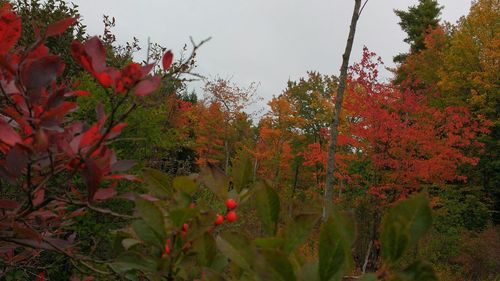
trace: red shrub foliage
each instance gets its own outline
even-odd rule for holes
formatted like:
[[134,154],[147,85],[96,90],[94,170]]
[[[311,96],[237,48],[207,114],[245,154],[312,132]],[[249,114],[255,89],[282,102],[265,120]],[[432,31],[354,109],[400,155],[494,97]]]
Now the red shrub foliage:
[[161,76],[148,76],[154,65],[140,65],[132,62],[121,70],[106,66],[105,49],[98,38],[94,37],[83,43],[75,41],[71,45],[71,52],[75,60],[107,89],[112,106],[110,113],[106,113],[102,105],[96,106],[97,122],[89,125],[71,119],[68,114],[78,107],[74,97],[91,93],[75,90],[73,85],[63,79],[64,63],[60,57],[49,53],[43,41],[50,36],[56,36],[64,32],[77,19],[69,18],[49,25],[44,34],[38,34],[34,44],[27,47],[21,46],[13,49],[21,33],[21,21],[6,4],[0,11],[0,185],[15,192],[2,193],[0,200],[0,258],[8,264],[28,262],[42,251],[56,251],[73,258],[79,258],[74,234],[67,231],[67,226],[72,224],[75,218],[90,208],[98,211],[109,212],[93,206],[93,202],[110,199],[117,194],[115,188],[117,180],[137,180],[133,175],[120,174],[134,164],[130,161],[118,161],[113,150],[106,143],[117,136],[126,125],[125,118],[136,106],[133,101],[130,108],[122,110],[123,104],[134,96],[144,96],[154,91],[160,86]]

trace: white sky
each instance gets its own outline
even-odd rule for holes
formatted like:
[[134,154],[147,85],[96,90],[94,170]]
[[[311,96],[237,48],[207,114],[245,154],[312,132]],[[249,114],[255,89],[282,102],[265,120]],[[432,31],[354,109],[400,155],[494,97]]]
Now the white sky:
[[[324,74],[338,74],[347,34],[354,1],[349,0],[142,0],[72,0],[78,5],[89,34],[103,34],[102,14],[116,17],[117,25],[114,31],[119,42],[130,41],[133,36],[137,37],[144,48],[149,35],[152,41],[160,43],[178,54],[184,44],[189,42],[189,35],[198,41],[209,37],[213,37],[198,53],[198,73],[210,77],[218,76],[230,78],[242,87],[254,82],[260,83],[258,93],[266,101],[283,90],[288,79],[295,80],[305,75],[307,70],[314,70]],[[363,45],[380,55],[388,66],[392,66],[392,57],[398,53],[407,51],[408,47],[403,41],[404,35],[397,23],[398,19],[392,9],[405,9],[409,6],[416,4],[418,0],[369,0],[359,21],[352,55],[351,63],[360,59]],[[444,6],[441,19],[454,23],[461,16],[467,14],[470,7],[470,0],[439,0],[440,4]],[[142,52],[137,59],[144,59]]]

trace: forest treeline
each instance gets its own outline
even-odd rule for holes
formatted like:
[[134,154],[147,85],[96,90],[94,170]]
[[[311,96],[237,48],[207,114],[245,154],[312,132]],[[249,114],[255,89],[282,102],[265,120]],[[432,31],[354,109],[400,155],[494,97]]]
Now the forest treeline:
[[[104,33],[93,37],[87,33],[76,5],[62,0],[1,1],[0,17],[0,280],[461,280],[498,280],[500,276],[500,205],[499,108],[500,4],[498,0],[474,0],[468,14],[452,24],[440,20],[442,7],[435,0],[419,0],[417,5],[395,12],[410,48],[406,54],[395,54],[391,81],[378,76],[386,66],[377,55],[365,46],[360,61],[349,64],[336,138],[333,205],[330,217],[322,217],[332,119],[340,80],[339,76],[310,71],[301,79],[284,83],[282,92],[274,95],[259,118],[248,109],[261,102],[256,84],[240,86],[225,78],[203,79],[196,71],[198,56],[203,56],[203,41],[188,44],[181,50],[170,50],[154,42],[146,46],[148,59],[134,63],[134,56],[142,47],[136,38],[123,45],[118,44],[112,28],[122,20],[103,16]],[[198,93],[189,90],[191,81],[202,79],[205,83]],[[365,9],[376,9],[375,3]]]

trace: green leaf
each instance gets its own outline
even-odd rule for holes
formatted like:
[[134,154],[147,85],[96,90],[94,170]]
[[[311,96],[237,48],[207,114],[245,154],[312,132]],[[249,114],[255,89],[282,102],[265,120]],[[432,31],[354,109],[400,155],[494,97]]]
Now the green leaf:
[[190,219],[194,217],[197,213],[198,211],[197,209],[185,208],[181,208],[183,209],[178,209],[172,210],[169,214],[170,220],[171,220],[174,227],[178,228],[180,227]]
[[278,251],[274,250],[260,250],[259,253],[260,257],[258,257],[257,262],[257,274],[260,276],[261,280],[273,280],[292,281],[297,280],[292,265],[286,256],[282,253]]
[[318,267],[318,263],[316,260],[315,262],[305,263],[302,267],[300,271],[299,278],[300,281],[319,281]]
[[118,257],[114,262],[109,264],[113,271],[119,274],[125,273],[129,271],[138,270],[144,272],[156,272],[157,265],[155,261],[149,257],[144,256],[138,253],[132,252],[128,252]]
[[127,238],[125,239],[123,239],[121,243],[124,248],[125,249],[127,250],[136,245],[141,243],[141,241],[135,239]]
[[163,239],[167,238],[166,237],[164,219],[163,214],[159,207],[156,206],[153,202],[141,199],[137,199],[135,202],[137,211],[138,211],[140,217],[146,222],[148,226],[155,230],[155,232]]
[[377,277],[376,274],[370,273],[368,274],[366,274],[362,276],[359,280],[360,281],[377,281]]
[[200,175],[200,179],[201,183],[211,190],[220,200],[224,201],[228,198],[229,179],[221,170],[214,166],[206,166],[201,169]]
[[255,192],[255,203],[258,215],[263,227],[264,231],[267,235],[274,235],[276,232],[280,209],[280,204],[279,197],[275,190],[265,183],[261,182]]
[[260,238],[255,238],[254,242],[257,248],[266,249],[279,249],[283,247],[284,242],[285,242],[283,238],[275,237],[258,237]]
[[173,188],[189,195],[193,195],[197,190],[197,185],[190,177],[186,176],[182,176],[178,177],[173,178]]
[[315,213],[304,213],[296,216],[285,228],[283,232],[283,236],[285,240],[284,250],[286,253],[290,253],[296,249],[296,247],[303,243],[309,236],[312,230],[316,224],[320,217],[320,215]]
[[328,219],[323,225],[320,232],[319,251],[319,264],[318,268],[320,280],[325,281],[331,280],[334,276],[338,276],[351,269],[352,265],[351,247],[354,241],[355,235],[353,220],[349,218],[344,214],[333,212]]
[[417,261],[411,265],[402,272],[397,275],[392,281],[437,281],[438,279],[431,265],[423,262]]
[[232,232],[228,233],[225,233],[217,237],[216,242],[218,249],[227,257],[233,262],[240,267],[246,270],[251,270],[251,266],[253,262],[253,258],[255,252],[249,240],[241,234]]
[[145,182],[145,186],[152,195],[163,198],[166,198],[172,194],[171,185],[171,180],[169,176],[161,171],[149,168],[145,168],[143,172],[143,177]]
[[136,220],[131,224],[132,228],[137,236],[143,241],[147,244],[150,245],[155,246],[161,249],[163,248],[164,239],[161,238],[152,228],[148,226],[146,222],[142,220]]
[[216,244],[215,240],[211,234],[206,233],[194,242],[193,247],[196,252],[196,256],[199,264],[203,266],[209,267],[212,263],[217,253],[216,248]]
[[416,244],[422,237],[430,227],[432,223],[431,211],[427,197],[423,194],[419,194],[411,197],[408,199],[400,202],[387,213],[382,220],[381,237],[381,251],[382,257],[386,263],[393,264],[403,256],[406,250]]
[[209,268],[204,268],[202,274],[202,280],[211,281],[223,281],[225,280],[221,274]]
[[238,193],[242,190],[248,187],[252,179],[252,168],[253,170],[251,159],[247,153],[241,152],[234,162],[231,169],[231,178],[235,187],[235,188]]

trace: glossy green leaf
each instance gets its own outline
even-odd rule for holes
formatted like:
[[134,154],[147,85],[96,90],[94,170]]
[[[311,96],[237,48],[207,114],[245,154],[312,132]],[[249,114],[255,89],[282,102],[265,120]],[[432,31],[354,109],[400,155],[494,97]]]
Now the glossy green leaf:
[[148,257],[142,255],[138,253],[128,252],[118,257],[114,262],[113,262],[108,265],[117,273],[122,274],[129,271],[138,270],[144,272],[152,272],[156,271],[157,265],[155,261]]
[[254,242],[257,248],[266,249],[281,249],[283,246],[285,241],[281,238],[277,237],[258,237],[260,238],[255,238]]
[[235,188],[238,193],[243,189],[248,187],[252,180],[252,170],[253,168],[251,159],[247,153],[240,153],[239,157],[235,160],[231,169],[231,178],[233,182]]
[[386,263],[393,264],[403,256],[407,249],[415,245],[418,241],[426,232],[430,227],[432,223],[431,211],[427,197],[423,194],[419,194],[400,202],[388,212],[382,220],[381,237],[381,251],[382,257]]
[[148,226],[146,222],[142,220],[137,220],[133,222],[131,226],[138,238],[145,242],[146,244],[150,245],[155,246],[158,248],[162,249],[164,245],[164,241],[163,240],[152,228]]
[[174,227],[178,228],[182,226],[185,223],[196,215],[198,211],[196,209],[186,208],[181,208],[183,209],[178,209],[172,210],[169,214],[170,220],[171,220]]
[[216,271],[209,268],[204,268],[202,274],[202,280],[211,281],[225,281],[225,280],[221,274]]
[[253,259],[255,251],[248,239],[239,233],[229,232],[231,233],[225,233],[217,237],[216,242],[218,249],[228,258],[237,265],[242,268],[246,270],[251,270],[251,266],[253,263]]
[[275,190],[264,182],[260,182],[255,192],[255,204],[257,211],[258,216],[262,224],[263,230],[268,235],[273,235],[276,233],[278,220],[279,219],[280,205],[279,197]]
[[285,228],[283,232],[283,236],[285,240],[284,249],[285,253],[290,253],[294,250],[306,240],[309,236],[312,230],[318,221],[321,215],[314,213],[303,213],[305,214],[300,214],[294,217],[293,221],[290,222]]
[[145,182],[145,186],[152,195],[163,198],[165,198],[172,194],[171,185],[171,178],[166,174],[160,171],[150,168],[146,168],[143,172],[143,177]]
[[407,268],[402,272],[397,275],[392,281],[437,281],[438,279],[431,265],[427,263],[421,262],[415,262]]
[[229,180],[227,176],[218,168],[214,166],[206,166],[201,169],[199,178],[202,184],[208,188],[221,200],[225,201],[228,196]]
[[146,222],[148,226],[155,230],[158,235],[164,239],[166,237],[164,219],[163,214],[159,207],[156,206],[153,202],[141,199],[137,199],[135,202],[137,211],[138,211],[140,217]]
[[362,276],[359,280],[360,281],[377,281],[377,277],[376,274],[370,273],[368,274],[366,274]]
[[257,258],[257,268],[256,270],[261,280],[292,281],[297,280],[292,265],[284,253],[276,250],[259,250],[259,255]]
[[193,195],[197,190],[197,185],[194,181],[194,180],[187,176],[178,176],[180,177],[175,177],[173,180],[173,188],[189,195]]
[[125,238],[127,239],[123,239],[121,243],[124,248],[125,249],[127,250],[136,245],[141,243],[141,241],[135,239],[129,238]]
[[199,264],[203,266],[209,267],[212,263],[217,253],[217,249],[215,240],[211,234],[206,233],[194,242],[193,247],[196,252],[196,256]]
[[299,280],[302,281],[319,281],[318,264],[317,260],[316,262],[305,263],[302,267],[299,274]]
[[320,234],[319,249],[319,264],[318,268],[320,281],[330,281],[334,276],[338,276],[351,269],[353,262],[351,252],[351,247],[354,241],[355,235],[353,220],[346,216],[345,214],[334,212],[322,226]]

